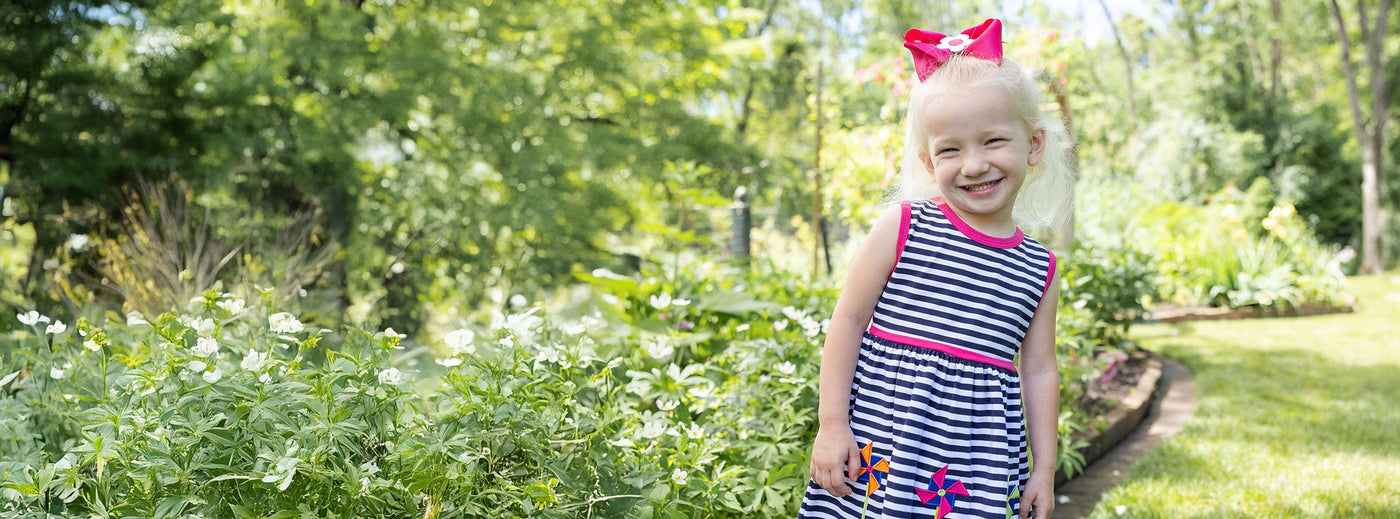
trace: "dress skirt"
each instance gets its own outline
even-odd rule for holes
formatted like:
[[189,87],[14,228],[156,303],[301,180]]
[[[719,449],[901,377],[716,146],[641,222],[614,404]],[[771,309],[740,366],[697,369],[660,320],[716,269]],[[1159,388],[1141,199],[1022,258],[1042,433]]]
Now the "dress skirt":
[[[1015,371],[957,357],[937,350],[899,343],[864,333],[851,393],[850,423],[859,448],[873,441],[872,456],[889,460],[888,473],[881,485],[869,498],[866,518],[1007,518],[1019,508],[1020,489],[1028,477],[1029,466],[1024,429],[1019,376]],[[810,481],[799,514],[800,518],[859,518],[866,499],[866,482],[848,482],[854,492],[838,499]]]

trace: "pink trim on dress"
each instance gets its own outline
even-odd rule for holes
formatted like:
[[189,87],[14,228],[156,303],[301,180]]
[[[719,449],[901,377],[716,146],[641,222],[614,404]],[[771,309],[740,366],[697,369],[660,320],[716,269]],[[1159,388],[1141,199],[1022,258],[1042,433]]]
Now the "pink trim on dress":
[[993,247],[1006,249],[1013,248],[1021,244],[1024,239],[1024,233],[1018,228],[1013,236],[1004,238],[993,237],[977,230],[962,220],[947,204],[940,199],[935,199],[940,210],[958,230],[971,239],[979,243]]
[[[900,258],[901,258],[910,229],[911,221],[911,204],[908,200],[901,203],[902,212],[900,229],[898,237],[896,255],[894,263],[897,265]],[[891,275],[892,275],[894,266],[892,264]]]
[[1055,254],[1047,249],[1047,253],[1049,254],[1049,265],[1045,285],[1040,299],[1043,300],[1048,291],[1050,285],[1054,278],[1057,271],[1057,258]]
[[917,347],[931,349],[942,352],[961,359],[977,362],[1003,368],[1015,372],[1016,368],[1014,363],[980,354],[958,347],[918,338],[901,335],[879,328],[872,324],[869,329],[871,334],[886,340]]

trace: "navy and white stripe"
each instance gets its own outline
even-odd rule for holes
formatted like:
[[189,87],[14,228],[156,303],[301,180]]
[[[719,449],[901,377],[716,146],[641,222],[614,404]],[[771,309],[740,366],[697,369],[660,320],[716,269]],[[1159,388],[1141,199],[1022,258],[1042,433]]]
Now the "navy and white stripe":
[[[1029,468],[1018,374],[1012,363],[1046,287],[1054,261],[1048,250],[1018,232],[1014,239],[995,239],[976,233],[948,209],[927,201],[907,204],[898,261],[876,307],[872,330],[864,334],[851,393],[850,424],[859,446],[874,441],[874,453],[891,461],[887,484],[870,497],[867,518],[935,517],[935,508],[920,501],[914,489],[928,487],[931,474],[947,465],[947,477],[962,482],[971,495],[958,497],[946,517],[1004,518],[1020,504],[1007,496],[1025,483]],[[839,499],[810,482],[799,518],[859,518],[865,497],[863,484],[854,485],[855,492]]]
[[1053,254],[1038,243],[1019,234],[1014,240],[997,240],[981,235],[958,220],[956,214],[930,202],[908,204],[908,235],[895,268],[875,309],[873,323],[877,328],[901,336],[940,344],[1011,363],[1019,349],[1027,329],[1046,287]]

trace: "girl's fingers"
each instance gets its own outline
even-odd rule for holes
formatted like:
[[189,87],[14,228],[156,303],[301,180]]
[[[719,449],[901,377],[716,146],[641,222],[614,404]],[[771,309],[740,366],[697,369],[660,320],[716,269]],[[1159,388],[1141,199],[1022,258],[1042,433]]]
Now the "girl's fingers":
[[859,476],[859,470],[861,466],[860,461],[860,451],[853,443],[848,449],[848,455],[846,463],[850,480],[855,481]]

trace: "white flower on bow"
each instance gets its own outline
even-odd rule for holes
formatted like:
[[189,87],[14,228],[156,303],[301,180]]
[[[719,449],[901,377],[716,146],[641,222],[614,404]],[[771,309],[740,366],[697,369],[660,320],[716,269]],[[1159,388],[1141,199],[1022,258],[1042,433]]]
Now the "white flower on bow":
[[966,49],[972,43],[973,39],[964,34],[956,34],[958,35],[945,36],[937,46],[937,48],[949,50],[951,52],[960,52]]

